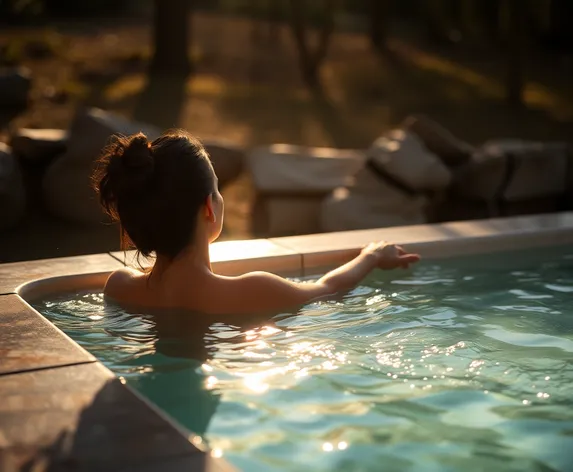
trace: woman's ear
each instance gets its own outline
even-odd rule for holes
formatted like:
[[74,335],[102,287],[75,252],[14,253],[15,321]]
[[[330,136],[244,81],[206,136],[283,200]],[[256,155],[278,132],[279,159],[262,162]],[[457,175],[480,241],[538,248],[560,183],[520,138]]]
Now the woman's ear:
[[216,221],[216,213],[215,215],[213,200],[212,195],[208,195],[205,207],[205,215],[208,220],[213,223]]

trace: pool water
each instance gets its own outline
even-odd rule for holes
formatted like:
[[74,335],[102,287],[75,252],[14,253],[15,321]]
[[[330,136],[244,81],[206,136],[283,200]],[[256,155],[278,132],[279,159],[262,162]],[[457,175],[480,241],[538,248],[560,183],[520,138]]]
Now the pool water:
[[171,313],[159,316],[128,313],[104,302],[101,293],[72,294],[34,304],[36,308],[130,384],[189,429],[199,434],[213,451],[244,471],[474,471],[497,470],[534,471],[573,470],[573,246],[421,263],[411,271],[376,272],[341,300],[306,305],[297,315],[284,314],[271,320],[213,321],[204,316]]

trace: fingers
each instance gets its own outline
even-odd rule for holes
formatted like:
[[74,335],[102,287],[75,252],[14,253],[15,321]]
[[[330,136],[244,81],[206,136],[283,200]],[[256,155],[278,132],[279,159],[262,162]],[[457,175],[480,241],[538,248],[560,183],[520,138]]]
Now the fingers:
[[420,260],[420,256],[417,254],[404,254],[399,257],[400,262],[403,264],[410,264],[418,262]]
[[398,263],[400,268],[405,269],[409,269],[410,264],[416,263],[420,260],[420,256],[416,254],[405,254],[398,257]]
[[385,241],[381,241],[377,243],[371,243],[365,248],[377,252],[385,260],[384,265],[393,265],[395,268],[400,267],[404,269],[408,269],[410,264],[416,263],[420,260],[420,256],[417,254],[410,254],[401,246]]
[[404,247],[400,245],[396,245],[396,247],[400,254],[401,255],[409,254],[409,253]]

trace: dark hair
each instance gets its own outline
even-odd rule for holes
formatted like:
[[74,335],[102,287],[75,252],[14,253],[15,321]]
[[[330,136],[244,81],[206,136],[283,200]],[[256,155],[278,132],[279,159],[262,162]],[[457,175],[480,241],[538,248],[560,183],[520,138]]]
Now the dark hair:
[[133,245],[146,257],[153,253],[174,258],[193,239],[199,210],[206,200],[216,190],[216,181],[208,154],[200,142],[183,131],[169,131],[151,143],[144,134],[140,133],[127,137],[118,137],[104,150],[94,174],[94,184],[105,212],[115,221],[119,221],[123,248]]

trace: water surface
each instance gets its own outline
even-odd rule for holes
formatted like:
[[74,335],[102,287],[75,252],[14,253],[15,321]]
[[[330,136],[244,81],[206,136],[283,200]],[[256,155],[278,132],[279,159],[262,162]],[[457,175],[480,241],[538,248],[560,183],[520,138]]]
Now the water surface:
[[567,247],[423,263],[410,272],[375,273],[342,300],[307,305],[297,314],[285,314],[268,321],[220,322],[187,314],[173,314],[163,317],[128,313],[105,303],[101,294],[83,292],[37,303],[36,308],[128,382],[184,425],[202,436],[216,454],[247,471],[470,471],[503,470],[528,471],[573,470],[573,248]]

